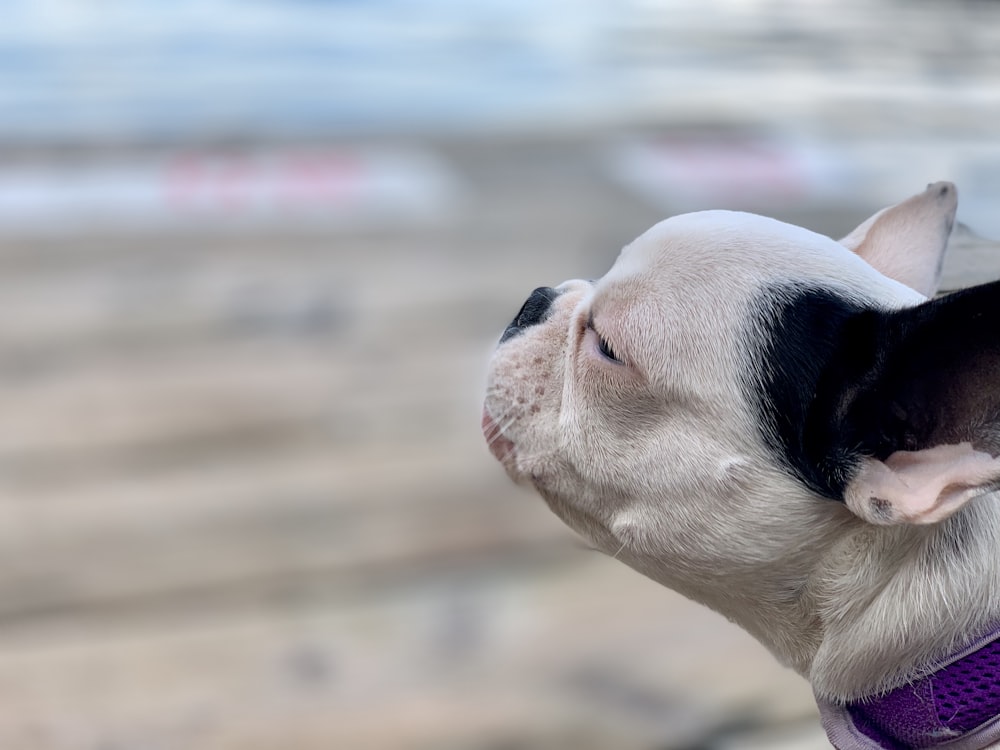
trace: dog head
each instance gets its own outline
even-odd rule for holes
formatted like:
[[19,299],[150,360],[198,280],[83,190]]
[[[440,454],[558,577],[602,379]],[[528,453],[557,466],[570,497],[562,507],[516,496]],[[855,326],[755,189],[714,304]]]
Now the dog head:
[[[1000,366],[1000,291],[991,285],[933,300],[958,200],[953,184],[936,183],[917,196],[876,214],[840,242],[778,221],[744,213],[711,211],[673,217],[653,227],[624,249],[604,278],[536,289],[504,334],[491,362],[482,425],[493,452],[513,479],[533,485],[557,515],[602,550],[675,589],[731,614],[741,596],[791,597],[814,557],[843,524],[935,524],[996,485],[1000,476],[1000,401],[994,393]],[[768,593],[758,586],[762,573],[776,581]]]

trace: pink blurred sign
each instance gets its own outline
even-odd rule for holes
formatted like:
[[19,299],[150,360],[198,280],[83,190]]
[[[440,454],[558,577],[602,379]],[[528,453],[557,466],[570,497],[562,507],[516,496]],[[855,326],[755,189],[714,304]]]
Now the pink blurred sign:
[[112,228],[205,225],[307,225],[347,227],[437,220],[449,216],[457,193],[456,178],[448,166],[429,152],[411,149],[342,149],[290,149],[247,151],[183,151],[150,157],[78,162],[56,161],[0,166],[0,230],[43,230],[101,226]]
[[610,151],[609,168],[614,178],[656,205],[663,205],[676,210],[732,206],[765,207],[778,201],[798,203],[829,197],[842,189],[843,180],[834,155],[829,151],[796,141],[777,138],[717,135],[713,136],[674,136],[633,140],[617,144]]

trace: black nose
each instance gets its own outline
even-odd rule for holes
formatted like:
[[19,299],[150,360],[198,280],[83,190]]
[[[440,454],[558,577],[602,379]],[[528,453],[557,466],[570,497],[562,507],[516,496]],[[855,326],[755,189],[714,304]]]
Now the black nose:
[[527,328],[541,322],[546,318],[552,303],[558,297],[558,293],[555,289],[548,287],[539,287],[533,291],[511,323],[507,326],[500,339],[501,344],[520,333]]

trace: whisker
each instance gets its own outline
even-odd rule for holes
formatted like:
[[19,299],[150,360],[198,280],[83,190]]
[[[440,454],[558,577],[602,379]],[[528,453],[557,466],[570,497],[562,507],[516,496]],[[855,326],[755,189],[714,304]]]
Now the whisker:
[[[503,436],[498,434],[498,435],[492,438],[488,442],[488,447],[492,447],[494,443],[495,443]],[[511,453],[511,449],[509,447],[505,454],[505,459]]]
[[611,559],[617,559],[619,554],[623,551],[626,546],[626,542],[623,542],[616,552],[614,554]]
[[512,426],[517,420],[517,416],[511,416],[507,418],[497,421],[499,431],[504,432]]
[[[507,439],[503,433],[508,428],[516,421],[516,417],[512,417],[499,424],[495,422],[491,429],[486,433],[487,447],[492,449],[497,442],[501,439]],[[507,446],[502,456],[499,457],[501,461],[506,461],[514,454],[515,450],[512,444]]]
[[[504,433],[513,425],[515,424],[518,418],[517,414],[512,414],[506,411],[496,415],[490,414],[491,424],[484,434],[487,443],[487,447],[492,450],[497,442],[502,439],[509,440]],[[513,446],[508,446],[504,453],[500,458],[501,461],[507,461],[514,452]]]
[[502,434],[516,422],[516,416],[502,417],[498,419],[494,418],[493,423],[487,432],[486,436],[488,444],[491,444],[504,435]]
[[488,439],[492,440],[496,438],[502,432],[502,428],[498,421],[494,419],[492,423],[487,430],[487,435]]

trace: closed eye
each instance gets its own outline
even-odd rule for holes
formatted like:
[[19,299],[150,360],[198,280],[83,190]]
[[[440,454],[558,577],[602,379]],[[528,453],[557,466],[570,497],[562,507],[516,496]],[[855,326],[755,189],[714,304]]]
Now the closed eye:
[[604,337],[598,336],[598,347],[600,352],[608,359],[621,364],[621,360],[616,355],[607,340]]
[[588,326],[594,333],[597,337],[597,344],[599,352],[607,359],[618,364],[624,363],[616,354],[608,340],[595,329],[593,323],[592,317],[588,322]]

